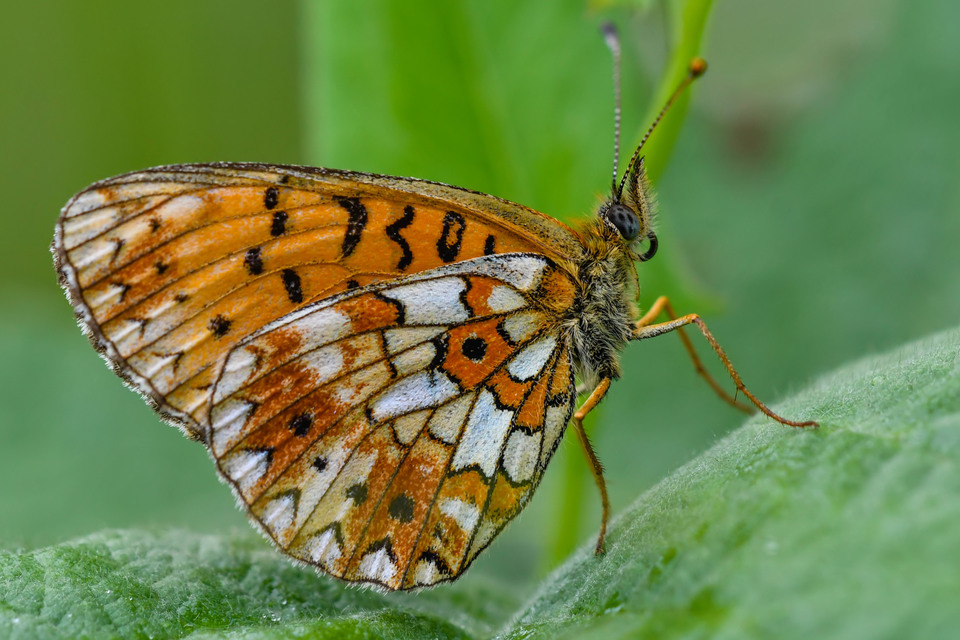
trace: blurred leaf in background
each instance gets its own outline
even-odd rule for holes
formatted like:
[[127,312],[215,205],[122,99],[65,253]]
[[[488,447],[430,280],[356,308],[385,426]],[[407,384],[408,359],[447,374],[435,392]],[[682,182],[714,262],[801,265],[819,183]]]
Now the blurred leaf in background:
[[[0,543],[35,546],[111,527],[180,526],[205,533],[246,526],[201,448],[165,426],[109,373],[80,334],[58,289],[47,249],[59,207],[76,191],[98,178],[167,162],[226,160],[302,162],[445,181],[508,198],[563,218],[590,214],[609,181],[612,117],[609,56],[596,29],[600,16],[576,0],[425,3],[365,0],[349,3],[166,2],[161,5],[57,1],[7,7],[0,70],[0,126],[5,204],[0,213],[0,443]],[[680,297],[682,311],[707,311],[707,321],[757,396],[772,401],[840,362],[954,325],[960,315],[960,215],[959,39],[960,6],[945,0],[782,4],[731,0],[715,5],[703,49],[711,70],[691,93],[691,110],[669,167],[660,178],[660,254],[640,270],[646,305],[661,292]],[[742,420],[701,384],[675,338],[630,346],[623,378],[612,390],[594,435],[616,511]],[[576,445],[566,443],[529,509],[472,570],[532,584],[566,491],[564,471],[582,465]],[[624,120],[627,142],[638,136],[675,36],[665,25],[678,4],[668,1],[639,14],[620,6],[613,10],[625,37]],[[600,502],[589,500],[575,538],[595,536]],[[588,499],[595,494],[586,474],[581,485]]]

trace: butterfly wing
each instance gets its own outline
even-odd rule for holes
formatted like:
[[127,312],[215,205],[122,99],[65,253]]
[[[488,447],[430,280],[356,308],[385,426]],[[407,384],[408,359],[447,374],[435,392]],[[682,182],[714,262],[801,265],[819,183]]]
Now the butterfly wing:
[[398,589],[414,588],[454,579],[524,505],[534,490],[572,412],[575,395],[570,350],[558,311],[571,307],[577,291],[571,278],[546,257],[534,254],[508,254],[473,259],[335,296],[295,311],[239,343],[230,353],[211,394],[211,450],[222,474],[262,529],[288,554],[343,579]]
[[94,345],[111,365],[168,419],[209,444],[209,399],[226,354],[245,337],[303,305],[355,288],[481,256],[529,250],[559,260],[576,258],[583,249],[574,232],[542,214],[490,196],[431,182],[311,168],[254,164],[210,164],[161,167],[103,181],[78,194],[64,208],[58,223],[53,249],[61,281]]

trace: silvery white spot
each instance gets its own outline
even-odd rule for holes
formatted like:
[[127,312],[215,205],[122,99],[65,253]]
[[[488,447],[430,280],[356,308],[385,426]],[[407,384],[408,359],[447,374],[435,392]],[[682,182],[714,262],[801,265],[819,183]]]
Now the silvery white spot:
[[75,269],[79,272],[85,271],[92,266],[106,261],[108,263],[117,250],[117,244],[113,239],[105,238],[99,238],[69,252],[69,258]]
[[548,407],[545,413],[544,428],[544,440],[540,456],[540,464],[543,465],[552,452],[556,442],[562,433],[566,425],[568,408],[564,407]]
[[293,496],[289,494],[285,494],[269,502],[264,509],[261,518],[264,525],[272,532],[274,536],[280,538],[290,527],[294,521],[296,509],[296,501]]
[[387,348],[389,354],[393,354],[414,346],[428,341],[445,331],[445,327],[402,327],[400,328],[388,329],[384,331],[384,338]]
[[476,505],[458,498],[445,498],[439,504],[439,508],[441,512],[455,521],[462,531],[468,534],[472,532],[478,521],[480,516],[480,510]]
[[498,285],[492,289],[490,294],[487,300],[487,304],[494,313],[503,313],[513,311],[526,305],[526,300],[511,287],[504,285]]
[[384,290],[382,295],[399,302],[404,306],[406,325],[445,325],[463,322],[469,318],[469,313],[460,300],[460,296],[467,286],[461,278],[449,277],[432,279],[389,288]]
[[426,368],[432,362],[436,355],[436,349],[432,342],[427,342],[399,354],[392,359],[393,364],[398,376],[404,376]]
[[519,343],[526,340],[536,332],[542,324],[542,314],[532,311],[526,311],[517,313],[507,317],[503,321],[503,328],[513,343]]
[[116,225],[120,220],[119,212],[116,207],[108,207],[79,217],[67,218],[63,219],[63,232],[64,236],[63,247],[69,250],[105,232]]
[[248,346],[247,347],[237,348],[231,351],[223,368],[223,373],[214,390],[213,401],[216,403],[233,394],[247,383],[254,372],[254,368],[257,361],[257,354],[254,347]]
[[528,380],[538,375],[543,369],[557,345],[557,341],[555,335],[547,335],[526,346],[512,358],[508,365],[508,372],[515,379],[523,381]]
[[396,381],[371,403],[371,408],[374,419],[379,422],[400,415],[421,409],[438,405],[460,393],[459,386],[443,373],[435,370],[418,373]]
[[[316,347],[340,340],[350,334],[352,330],[352,324],[350,318],[343,313],[333,308],[325,308],[310,313],[290,324],[290,328],[296,330],[300,335],[301,344]],[[281,318],[278,323],[283,322],[286,318]]]
[[360,574],[365,577],[387,583],[396,574],[397,570],[396,566],[390,558],[385,548],[381,548],[376,551],[368,553],[362,558],[359,567]]
[[454,444],[464,424],[475,397],[475,392],[471,392],[453,400],[449,403],[438,408],[430,420],[428,428],[432,436],[448,444]]
[[402,445],[411,445],[423,428],[430,414],[430,410],[425,410],[398,417],[394,422],[393,429],[397,439]]
[[489,479],[493,477],[499,460],[501,447],[514,416],[512,411],[498,409],[493,393],[483,388],[471,412],[453,459],[453,470],[459,470],[472,465],[477,465]]
[[471,268],[472,272],[491,276],[509,284],[518,289],[528,291],[538,282],[546,265],[545,259],[534,256],[518,255],[506,257],[507,256],[493,256],[483,260],[477,260],[475,268]]
[[414,584],[425,586],[435,584],[440,578],[440,574],[435,564],[428,560],[420,560],[415,567],[413,575],[413,580]]
[[106,202],[106,197],[100,190],[90,190],[77,195],[70,204],[68,209],[64,214],[65,217],[73,217],[81,215],[95,208],[103,206]]
[[508,438],[503,457],[503,468],[511,479],[517,483],[527,482],[531,479],[539,459],[542,432],[538,431],[531,435],[515,429]]
[[232,455],[222,461],[224,471],[229,478],[235,482],[244,494],[264,476],[268,468],[269,452],[261,450],[243,450]]
[[215,405],[211,411],[211,422],[213,430],[213,450],[215,454],[220,455],[239,441],[246,423],[254,411],[257,405],[249,400],[238,398],[232,398],[220,404]]
[[[105,306],[109,303],[113,303],[114,300],[118,301],[126,289],[124,285],[120,283],[109,283],[107,289],[98,294],[94,298],[87,301],[92,310],[97,310]],[[91,289],[84,293],[91,296]]]
[[315,562],[329,568],[341,557],[342,551],[337,541],[333,528],[330,528],[318,535],[313,536],[307,544],[309,556]]
[[468,561],[474,557],[484,548],[487,546],[497,533],[497,529],[493,521],[489,519],[484,519],[479,526],[473,540],[470,549],[467,554]]

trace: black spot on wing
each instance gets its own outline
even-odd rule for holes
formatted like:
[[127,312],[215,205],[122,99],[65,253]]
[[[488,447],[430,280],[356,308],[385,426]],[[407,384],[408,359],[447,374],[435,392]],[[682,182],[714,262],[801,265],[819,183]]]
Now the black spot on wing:
[[283,269],[281,275],[286,292],[290,301],[297,304],[303,302],[303,293],[301,287],[301,279],[294,269]]
[[282,235],[286,232],[286,223],[288,219],[288,214],[284,211],[276,211],[273,215],[271,226],[271,235],[275,237]]
[[487,346],[486,341],[482,338],[478,336],[472,336],[463,341],[462,346],[462,350],[465,357],[475,362],[481,362],[486,354]]
[[441,236],[437,243],[438,255],[444,263],[453,262],[457,257],[460,251],[466,224],[465,218],[460,214],[454,211],[448,211],[444,216]]
[[392,500],[388,508],[388,515],[392,518],[404,523],[412,521],[414,514],[414,508],[415,504],[413,499],[405,494],[401,494]]
[[303,437],[308,433],[313,423],[313,415],[309,412],[304,412],[295,416],[288,425],[288,427],[296,437]]
[[352,499],[356,505],[360,505],[367,499],[368,493],[368,487],[366,483],[356,483],[347,488],[345,492],[346,496]]
[[360,202],[359,198],[339,198],[338,202],[348,213],[348,217],[347,230],[344,236],[342,247],[342,256],[346,257],[352,254],[361,239],[362,233],[368,221],[368,213],[366,207]]
[[162,275],[169,269],[169,265],[165,263],[161,260],[158,260],[155,264],[155,269],[158,275]]
[[254,247],[247,250],[244,259],[244,263],[250,275],[260,275],[263,271],[263,264],[260,247]]
[[229,332],[232,322],[219,313],[218,315],[211,319],[208,324],[208,328],[218,340]]
[[414,218],[415,211],[412,206],[408,205],[404,209],[404,215],[386,227],[385,231],[388,238],[397,243],[401,247],[402,255],[395,268],[401,271],[407,268],[411,263],[413,259],[413,254],[405,238],[400,235],[400,231],[411,224]]
[[484,255],[493,255],[495,252],[495,237],[489,234],[485,241],[484,248]]
[[326,457],[321,455],[316,457],[313,462],[312,465],[317,472],[323,472],[326,468],[328,463]]
[[277,188],[272,186],[267,188],[264,194],[264,205],[267,210],[272,210],[277,206],[279,198],[279,192]]

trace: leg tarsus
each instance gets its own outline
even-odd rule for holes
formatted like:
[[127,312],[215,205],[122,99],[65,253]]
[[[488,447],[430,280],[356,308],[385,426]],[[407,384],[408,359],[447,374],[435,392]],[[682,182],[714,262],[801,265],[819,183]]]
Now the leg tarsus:
[[580,444],[586,456],[596,483],[601,495],[602,507],[602,520],[595,552],[598,556],[605,553],[605,538],[610,509],[608,496],[603,473],[603,468],[592,447],[583,426],[583,420],[597,405],[609,389],[611,380],[606,378],[600,382],[577,412],[573,415],[573,425]]
[[[752,408],[738,401],[727,393],[705,369],[691,342],[683,329],[684,325],[695,324],[723,363],[734,383],[738,392],[742,392],[756,408],[766,415],[783,424],[796,427],[819,426],[815,421],[793,421],[782,417],[772,411],[749,391],[723,350],[698,314],[690,314],[680,317],[676,315],[666,296],[660,296],[647,312],[634,324],[633,339],[638,340],[647,339],[676,330],[693,362],[697,371],[708,383],[720,397],[737,408],[752,413]],[[650,324],[661,312],[666,312],[670,320],[666,322]]]

